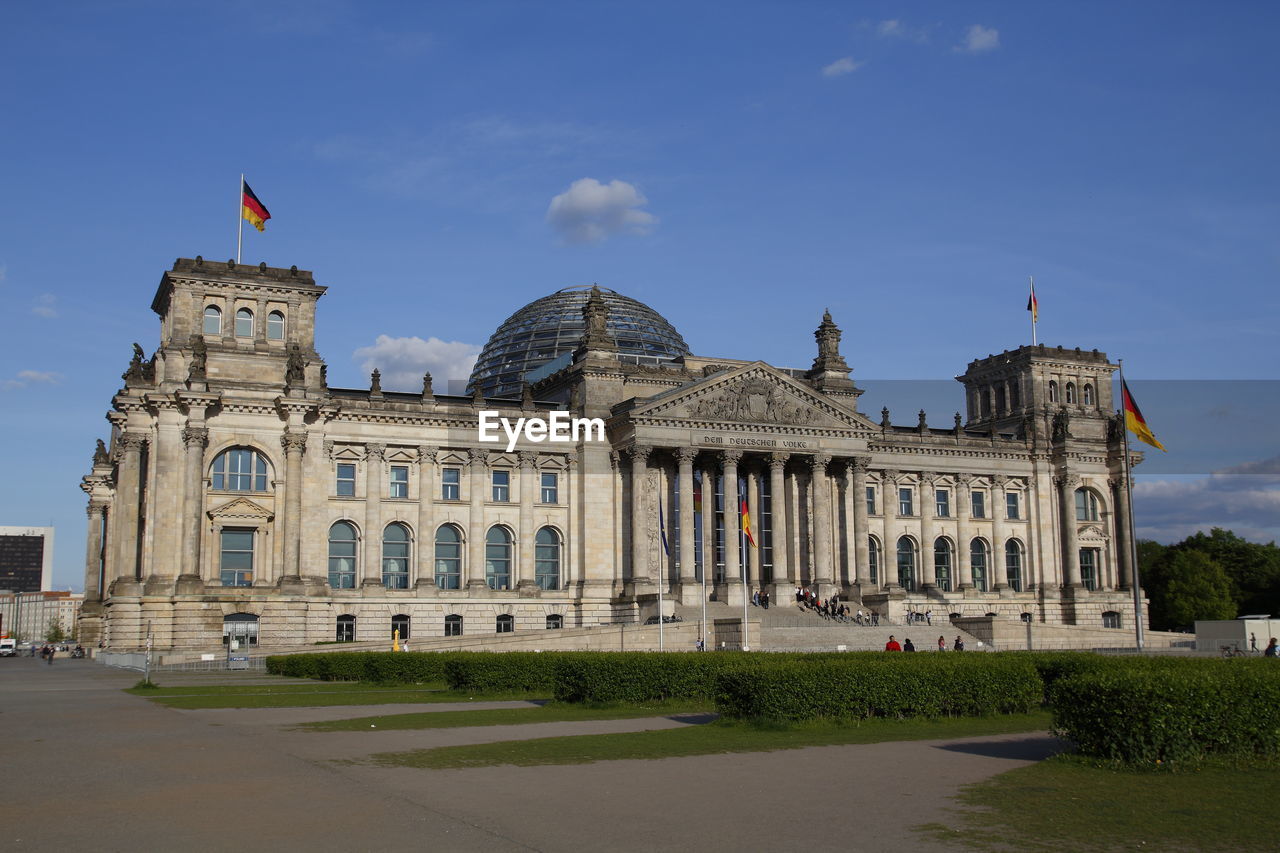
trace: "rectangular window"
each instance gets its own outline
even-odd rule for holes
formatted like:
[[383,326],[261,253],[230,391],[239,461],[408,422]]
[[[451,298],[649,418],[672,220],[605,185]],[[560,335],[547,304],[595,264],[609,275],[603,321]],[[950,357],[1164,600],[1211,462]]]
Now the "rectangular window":
[[1019,493],[1006,493],[1007,519],[1016,520],[1020,519],[1019,497]]
[[973,491],[971,494],[972,518],[986,518],[985,503],[985,493],[978,491]]
[[336,496],[355,496],[355,486],[356,466],[352,463],[339,463],[336,467]]
[[398,466],[394,465],[390,467],[390,491],[389,496],[392,498],[408,498],[408,484],[409,470],[407,466]]
[[444,468],[442,471],[442,492],[441,496],[443,500],[455,501],[460,500],[460,481],[461,469],[457,468]]
[[221,531],[220,540],[220,568],[222,586],[251,586],[253,579],[254,547],[255,530],[227,528]]
[[558,504],[558,473],[541,473],[541,503],[546,504]]
[[874,486],[866,486],[866,510],[869,515],[877,515],[876,504],[876,490]]
[[899,516],[910,516],[914,515],[912,488],[906,487],[899,488]]
[[510,498],[510,471],[496,470],[492,472],[492,500],[496,502],[509,502]]
[[1099,587],[1099,580],[1100,549],[1086,548],[1079,550],[1079,560],[1081,580],[1085,588],[1091,591],[1096,591]]
[[935,495],[936,516],[940,518],[946,518],[950,517],[950,497],[948,489],[936,489]]

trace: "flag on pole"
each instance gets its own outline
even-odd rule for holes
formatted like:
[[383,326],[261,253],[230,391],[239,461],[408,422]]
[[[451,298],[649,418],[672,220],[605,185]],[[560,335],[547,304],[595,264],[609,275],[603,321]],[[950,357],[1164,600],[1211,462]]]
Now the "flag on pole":
[[659,509],[660,535],[664,554],[669,555],[669,551],[665,529],[665,522],[662,496],[660,492],[659,497]]
[[740,509],[743,531],[748,542],[754,547],[756,547],[756,542],[752,533],[750,519],[747,502],[746,500],[740,500]]
[[1032,315],[1033,324],[1038,322],[1038,302],[1034,288],[1034,281],[1032,277],[1030,281],[1030,293],[1027,305],[1027,309]]
[[1167,452],[1165,447],[1154,436],[1140,410],[1129,391],[1126,383],[1122,378],[1122,392],[1126,426],[1128,430],[1134,433],[1140,441]]
[[253,224],[255,228],[261,232],[265,230],[265,221],[271,218],[270,213],[257,197],[247,183],[244,183],[242,197],[242,218]]
[[702,509],[702,495],[701,484],[699,480],[695,479],[693,483],[693,508],[696,513],[701,513]]

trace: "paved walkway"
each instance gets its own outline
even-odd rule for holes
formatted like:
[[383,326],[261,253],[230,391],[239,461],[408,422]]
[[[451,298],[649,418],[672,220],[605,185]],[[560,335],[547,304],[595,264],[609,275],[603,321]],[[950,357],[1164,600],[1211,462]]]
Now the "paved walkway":
[[[106,669],[89,661],[0,659],[0,761],[7,783],[0,801],[0,850],[328,850],[568,851],[869,850],[951,850],[912,832],[912,825],[951,821],[949,796],[960,786],[1041,759],[1059,746],[1045,734],[815,748],[777,752],[529,768],[509,767],[432,771],[333,762],[381,751],[596,731],[623,731],[689,725],[685,720],[661,718],[409,731],[315,733],[291,731],[287,727],[339,708],[175,711],[120,692],[138,679],[137,673]],[[343,717],[403,712],[404,706],[346,706]],[[488,703],[474,707],[508,707],[522,703]]]

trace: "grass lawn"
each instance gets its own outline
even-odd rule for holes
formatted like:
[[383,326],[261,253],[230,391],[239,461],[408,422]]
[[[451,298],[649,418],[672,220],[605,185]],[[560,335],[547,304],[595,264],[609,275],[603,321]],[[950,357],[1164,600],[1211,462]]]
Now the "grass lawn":
[[308,723],[297,726],[299,730],[318,731],[395,730],[526,724],[545,722],[624,719],[660,716],[682,713],[714,713],[714,702],[687,701],[657,702],[645,705],[623,705],[592,707],[576,704],[551,702],[540,706],[487,710],[430,712],[363,717],[351,719]]
[[368,761],[383,766],[401,766],[440,769],[510,765],[525,766],[586,763],[609,760],[650,759],[736,752],[758,752],[819,746],[867,743],[887,741],[977,736],[1030,731],[1046,731],[1051,723],[1047,711],[1029,714],[993,717],[926,720],[875,720],[852,724],[818,723],[793,726],[775,726],[726,720],[674,729],[641,732],[547,738],[374,754]]
[[1216,763],[1185,770],[1119,770],[1076,755],[1062,755],[965,788],[956,799],[965,807],[948,826],[933,824],[919,829],[932,837],[977,849],[1060,850],[1098,851],[1117,850],[1190,850],[1275,851],[1280,845],[1280,810],[1276,810],[1276,794],[1280,789],[1280,766]]
[[208,686],[177,688],[131,689],[125,691],[173,708],[185,709],[320,707],[343,705],[367,705],[509,700],[524,700],[544,698],[518,692],[477,694],[473,692],[447,690],[440,684],[409,687],[335,683],[322,685],[252,686]]

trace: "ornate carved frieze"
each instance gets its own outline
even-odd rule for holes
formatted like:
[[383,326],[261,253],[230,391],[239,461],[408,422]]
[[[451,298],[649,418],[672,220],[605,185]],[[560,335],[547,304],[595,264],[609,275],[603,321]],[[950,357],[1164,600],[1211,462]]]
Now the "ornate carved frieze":
[[537,467],[538,453],[530,451],[521,451],[517,454],[518,462],[518,466],[522,469],[526,469],[531,470]]
[[701,420],[806,425],[820,422],[823,418],[820,413],[791,395],[784,392],[775,384],[762,377],[755,376],[745,378],[725,386],[692,403],[687,410],[688,417]]
[[439,448],[433,445],[420,445],[417,449],[419,462],[425,464],[435,464],[438,458]]
[[386,452],[386,445],[381,443],[370,443],[366,445],[366,458],[381,461],[385,458]]
[[482,448],[469,448],[467,451],[468,461],[468,465],[475,466],[475,465],[486,466],[488,461],[489,456],[488,451]]

